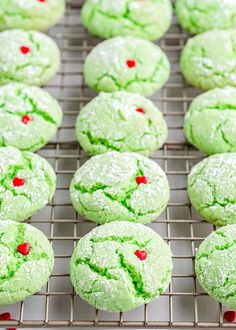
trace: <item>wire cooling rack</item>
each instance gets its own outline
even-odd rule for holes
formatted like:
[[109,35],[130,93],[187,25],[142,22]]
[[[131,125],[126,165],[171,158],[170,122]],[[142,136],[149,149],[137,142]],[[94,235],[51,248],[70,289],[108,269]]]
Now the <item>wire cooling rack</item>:
[[[199,327],[232,327],[236,325],[224,323],[222,307],[205,293],[198,285],[194,271],[194,260],[195,250],[203,239],[215,228],[201,220],[191,207],[186,192],[186,182],[187,176],[192,166],[203,158],[201,154],[189,146],[185,141],[183,133],[183,118],[189,103],[200,91],[186,85],[180,73],[178,64],[180,52],[187,38],[174,19],[171,29],[159,43],[170,59],[172,67],[172,74],[170,80],[163,89],[152,98],[159,108],[163,111],[169,127],[169,138],[162,150],[158,151],[152,158],[162,166],[167,174],[171,187],[171,199],[167,209],[151,226],[155,230],[168,242],[173,252],[174,270],[171,283],[167,291],[159,299],[132,312],[117,314],[112,314],[96,310],[83,301],[74,293],[69,276],[69,263],[72,252],[78,240],[96,225],[78,216],[72,206],[69,197],[69,185],[74,173],[88,158],[76,141],[74,128],[76,118],[81,108],[95,95],[84,83],[82,72],[83,62],[88,52],[100,41],[87,33],[82,27],[79,17],[80,11],[83,1],[70,0],[67,4],[66,14],[61,23],[48,32],[55,39],[60,47],[62,55],[62,64],[60,72],[46,87],[60,102],[64,111],[64,117],[63,124],[55,139],[38,153],[49,161],[54,168],[58,178],[56,193],[52,203],[29,221],[33,225],[42,230],[49,237],[55,252],[55,264],[54,271],[46,287],[40,292],[24,302],[1,309],[1,313],[10,310],[15,320],[6,326],[26,327],[30,328],[39,327],[67,327],[71,326],[84,327],[141,327],[145,328],[180,327],[184,328]],[[1,322],[0,327],[7,323]]]

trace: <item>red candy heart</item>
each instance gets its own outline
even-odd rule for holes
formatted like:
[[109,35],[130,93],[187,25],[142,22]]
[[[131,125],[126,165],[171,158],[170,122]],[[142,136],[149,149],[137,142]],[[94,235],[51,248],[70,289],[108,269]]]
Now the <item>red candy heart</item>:
[[141,261],[144,261],[147,257],[147,252],[144,250],[137,250],[136,249],[135,254]]
[[29,53],[30,52],[30,48],[27,46],[21,46],[20,49],[23,55],[24,53],[25,55]]
[[30,246],[29,243],[26,242],[20,245],[18,245],[17,250],[17,251],[23,255],[28,255],[30,250]]
[[136,65],[136,61],[132,59],[128,59],[130,60],[126,60],[128,61],[126,62],[128,67],[131,68],[135,67]]
[[148,182],[148,181],[147,177],[143,176],[138,176],[136,179],[136,181],[138,185],[143,184],[147,184]]
[[21,120],[23,124],[27,125],[31,120],[32,122],[32,117],[31,117],[28,115],[24,115]]
[[25,182],[23,178],[21,178],[15,177],[13,180],[13,186],[18,187],[23,186]]
[[236,318],[236,312],[234,311],[227,311],[224,313],[224,317],[227,321],[228,322],[234,322]]
[[143,108],[137,108],[136,111],[142,114],[146,113],[145,112]]
[[11,320],[11,314],[8,312],[0,314],[0,321],[7,321]]
[[44,3],[47,1],[45,0],[38,0],[39,2]]

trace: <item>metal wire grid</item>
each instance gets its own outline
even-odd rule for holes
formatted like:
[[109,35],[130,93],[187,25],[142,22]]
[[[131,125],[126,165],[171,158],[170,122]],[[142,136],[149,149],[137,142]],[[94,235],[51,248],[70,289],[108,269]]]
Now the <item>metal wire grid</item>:
[[170,30],[159,43],[162,49],[167,53],[172,65],[172,74],[170,80],[163,89],[152,98],[164,114],[169,126],[169,138],[163,149],[157,152],[152,158],[162,166],[167,174],[171,185],[171,199],[166,211],[150,226],[158,232],[169,243],[173,253],[174,271],[169,289],[158,300],[129,313],[111,314],[95,310],[75,295],[69,277],[69,262],[73,249],[80,238],[94,227],[94,224],[79,217],[74,210],[69,200],[69,184],[74,173],[88,158],[76,142],[74,128],[75,119],[81,109],[95,94],[85,86],[82,74],[82,66],[84,59],[88,53],[99,41],[91,36],[82,28],[79,18],[80,9],[83,1],[68,1],[66,14],[62,22],[56,27],[51,29],[49,34],[57,41],[62,53],[62,67],[57,76],[46,87],[60,102],[64,111],[64,117],[63,124],[54,141],[38,153],[44,157],[53,165],[58,178],[57,190],[53,202],[28,222],[34,225],[45,232],[52,243],[55,253],[55,266],[54,271],[45,289],[26,301],[9,307],[16,321],[9,323],[0,322],[0,326],[35,327],[67,327],[71,326],[84,327],[88,326],[115,327],[145,327],[149,328],[174,327],[234,327],[234,324],[224,324],[222,307],[207,296],[198,285],[194,271],[194,261],[195,249],[204,238],[215,228],[201,220],[191,207],[186,194],[186,178],[192,166],[202,159],[202,155],[186,144],[183,134],[183,117],[188,107],[189,102],[200,92],[186,85],[181,76],[178,65],[179,55],[188,36],[181,31],[175,20]]

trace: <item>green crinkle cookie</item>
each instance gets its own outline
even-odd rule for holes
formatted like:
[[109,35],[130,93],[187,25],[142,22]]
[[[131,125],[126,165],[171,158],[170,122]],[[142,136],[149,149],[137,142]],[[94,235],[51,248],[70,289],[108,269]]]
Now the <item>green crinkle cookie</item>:
[[236,88],[232,87],[226,87],[221,89],[220,88],[214,89],[203,94],[194,99],[185,118],[184,128],[187,139],[197,148],[205,153],[210,154],[229,152],[236,152]]
[[236,28],[236,0],[176,0],[175,7],[176,5],[176,12],[179,22],[184,29],[189,32],[195,34],[201,33],[209,30],[218,29]]
[[0,87],[0,146],[13,146],[22,150],[35,151],[39,149],[47,143],[55,134],[61,123],[62,117],[62,111],[57,101],[48,93],[44,90],[39,88],[19,83],[12,83]]
[[197,253],[195,268],[197,277],[201,285],[206,291],[210,295],[229,308],[236,309],[236,232],[236,225],[229,225],[219,229],[208,236],[200,246]]
[[162,114],[156,107],[154,103],[140,95],[126,92],[115,92],[113,93],[102,93],[94,99],[87,105],[83,108],[78,117],[76,127],[77,135],[80,145],[90,154],[94,155],[114,150],[122,152],[128,151],[141,153],[148,156],[158,149],[161,148],[167,137],[167,126]]
[[214,30],[201,34],[189,39],[182,52],[180,64],[181,70],[186,80],[193,85],[199,88],[206,90],[212,89],[216,87],[223,87],[229,85],[236,86],[236,76],[235,72],[236,62],[236,29],[231,29],[227,30]]
[[35,85],[43,85],[55,75],[59,68],[60,62],[60,55],[59,48],[53,40],[43,33],[35,31],[11,30],[7,30],[0,33],[0,85],[14,81]]
[[65,0],[48,0],[44,1],[34,0],[0,0],[0,30],[15,28],[19,28],[27,30],[31,29],[40,30],[45,30],[59,21],[64,14],[65,8]]
[[170,282],[172,270],[172,261],[170,247],[164,242],[160,236],[151,229],[141,224],[134,224],[127,222],[115,222],[113,223],[104,225],[94,229],[80,240],[72,255],[70,267],[71,279],[77,293],[86,301],[97,308],[111,312],[127,311],[133,309],[151,301],[164,292]]
[[56,185],[56,176],[50,164],[44,159],[37,155],[30,152],[23,152],[13,147],[4,147],[0,149],[0,220],[8,219],[20,222],[26,220],[47,204],[51,199],[55,191]]
[[170,65],[166,56],[158,46],[149,41],[128,36],[126,37],[116,37],[105,41],[96,46],[86,58],[84,68],[85,81],[91,88],[97,91],[111,92],[121,90],[125,90],[131,92],[137,92],[143,95],[150,95],[154,93],[164,85],[168,79],[170,74]]
[[[6,305],[15,303],[24,300],[40,290],[47,282],[52,271],[54,263],[54,256],[52,248],[46,236],[39,230],[27,224],[21,224],[11,221],[1,221],[0,224],[0,305]],[[28,244],[28,248],[25,248],[26,243]]]
[[148,0],[144,1],[136,0],[87,0],[83,7],[81,15],[82,21],[85,27],[93,34],[107,39],[115,36],[124,35],[130,35],[146,39],[153,40],[160,38],[170,27],[172,18],[172,6],[170,0]]
[[131,153],[108,152],[101,155],[94,156],[89,160],[76,172],[71,184],[70,190],[72,203],[77,211],[83,216],[95,222],[102,224],[114,221],[127,221],[144,223],[148,223],[156,219],[166,207],[169,199],[169,186],[168,181],[164,172],[155,162],[139,154]]
[[207,221],[219,226],[236,223],[236,153],[224,153],[211,156],[198,163],[192,170],[188,179],[188,194],[193,206],[202,216]]

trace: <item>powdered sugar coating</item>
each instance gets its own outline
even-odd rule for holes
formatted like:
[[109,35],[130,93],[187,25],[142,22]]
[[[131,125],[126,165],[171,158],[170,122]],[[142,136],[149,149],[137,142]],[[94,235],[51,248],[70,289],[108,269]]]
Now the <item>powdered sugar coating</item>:
[[[0,224],[0,305],[6,305],[15,303],[21,301],[37,292],[39,290],[45,285],[52,271],[54,260],[53,250],[48,240],[42,232],[28,224],[21,224],[11,221],[1,221]],[[30,246],[29,254],[25,256],[17,251],[17,247],[21,244],[27,242]]]
[[236,86],[236,75],[235,71],[236,65],[236,29],[229,29],[227,30],[214,30],[207,32],[201,34],[189,39],[182,52],[180,64],[182,72],[188,82],[197,87],[207,90],[217,87],[223,87],[229,85]]
[[[12,83],[0,87],[0,146],[14,146],[21,150],[34,151],[38,150],[43,146],[53,137],[61,123],[62,117],[62,111],[57,101],[46,91],[37,87],[27,85],[18,83]],[[30,119],[28,123],[24,123],[23,119],[25,115],[28,115]]]
[[[44,84],[54,76],[59,69],[60,61],[60,54],[59,49],[55,42],[49,37],[43,33],[31,30],[30,31],[16,30],[7,30],[0,33],[0,84],[8,83],[13,81],[25,83],[27,84],[40,86]],[[30,51],[26,54],[22,53],[21,47],[28,47]]]
[[209,91],[195,98],[191,104],[185,117],[184,130],[187,138],[195,147],[208,154],[212,154],[226,152],[235,152],[236,150],[236,88],[228,86],[223,88],[217,88]]
[[172,6],[170,0],[149,0],[143,1],[135,0],[87,0],[82,9],[81,16],[83,24],[91,33],[107,39],[119,35],[130,35],[146,39],[153,40],[160,38],[168,29],[170,27],[172,16]]
[[236,225],[229,225],[219,229],[208,236],[199,247],[196,257],[196,262],[195,266],[197,278],[204,289],[217,300],[229,308],[236,309],[236,261],[235,263],[236,255]]
[[[166,56],[158,46],[146,40],[136,38],[129,36],[124,37],[117,37],[104,41],[96,46],[86,58],[84,68],[84,72],[86,83],[93,89],[97,91],[111,92],[115,91],[124,90],[131,92],[136,92],[145,95],[150,95],[154,93],[164,85],[169,78],[170,70],[170,65]],[[130,68],[127,64],[127,60],[134,60],[136,64],[134,67]]]
[[183,28],[188,31],[194,34],[202,33],[203,32],[214,29],[219,29],[236,28],[236,0],[209,0],[205,1],[199,0],[176,0],[175,6],[178,19]]
[[[0,148],[0,220],[4,220],[7,219],[21,222],[27,219],[47,204],[51,199],[55,191],[56,185],[56,176],[51,166],[46,160],[35,154],[28,152],[24,152],[12,147]],[[20,186],[14,186],[13,181],[15,177],[24,179],[24,184]]]
[[[76,172],[71,184],[70,190],[72,203],[78,212],[89,219],[101,224],[114,221],[127,221],[145,223],[153,221],[166,208],[169,198],[169,186],[168,181],[164,172],[155,162],[139,154],[131,153],[108,152],[104,154],[98,155],[93,157],[89,160]],[[136,179],[139,175],[147,177],[147,184],[137,184]]]
[[208,221],[216,225],[222,226],[223,225],[236,223],[236,153],[224,153],[211,156],[198,163],[192,170],[188,179],[188,194],[194,208]]
[[[94,155],[114,150],[122,152],[130,151],[140,153],[148,156],[163,145],[167,137],[167,126],[162,114],[151,101],[138,94],[125,92],[116,92],[112,93],[102,93],[94,99],[82,109],[78,117],[76,126],[77,136],[81,146],[90,154]],[[143,110],[143,112],[137,111],[139,109]]]
[[[133,309],[158,297],[166,288],[170,282],[173,265],[172,266],[171,252],[167,244],[162,240],[160,236],[151,229],[141,224],[134,224],[127,222],[113,222],[96,228],[82,238],[75,249],[71,259],[70,267],[71,273],[71,279],[77,293],[86,301],[97,308],[113,312],[127,311]],[[138,249],[147,251],[147,256],[145,260],[141,260],[134,254]]]
[[12,29],[13,28],[21,28],[25,30],[33,29],[38,30],[47,30],[51,26],[57,23],[63,15],[65,10],[65,0],[47,0],[43,2],[39,0],[1,0],[0,3],[0,30]]

